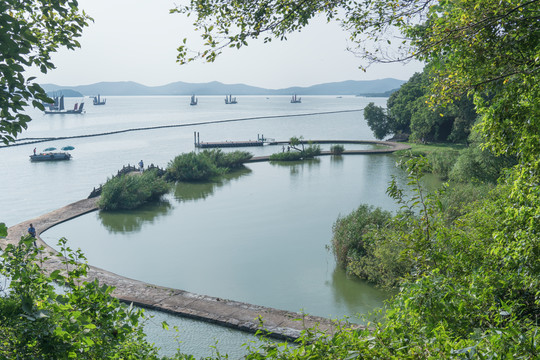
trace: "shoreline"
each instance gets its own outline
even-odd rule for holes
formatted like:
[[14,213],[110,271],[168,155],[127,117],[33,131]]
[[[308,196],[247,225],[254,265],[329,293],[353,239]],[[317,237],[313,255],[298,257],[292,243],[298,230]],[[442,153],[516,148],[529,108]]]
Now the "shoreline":
[[[339,327],[366,328],[361,325],[341,322],[322,317],[282,310],[188,292],[183,290],[159,286],[128,278],[88,264],[88,274],[85,280],[92,281],[96,279],[101,283],[114,287],[113,296],[126,303],[131,303],[141,307],[165,312],[179,316],[207,322],[252,333],[262,330],[268,332],[269,337],[287,340],[297,340],[304,330],[315,328],[330,335]],[[6,239],[0,239],[0,245],[3,249],[8,243],[17,244],[21,237],[27,235],[27,228],[31,222],[37,230],[36,243],[51,255],[42,267],[48,274],[64,267],[56,255],[56,251],[41,239],[40,234],[61,223],[94,211],[98,210],[97,203],[99,196],[78,201],[10,227]],[[386,145],[389,149],[361,150],[351,150],[343,152],[342,155],[357,154],[384,154],[406,149],[411,147],[405,144],[383,141],[359,141],[319,140],[318,143],[330,142],[335,143],[366,143]],[[268,161],[269,156],[253,157],[249,162]],[[330,151],[325,151],[320,155],[333,155]]]
[[[88,274],[84,280],[91,281],[97,279],[100,283],[115,287],[112,295],[123,302],[184,317],[207,322],[252,333],[262,330],[269,332],[268,336],[278,339],[289,340],[295,340],[301,336],[302,331],[315,328],[326,333],[331,333],[341,325],[336,321],[321,317],[287,311],[220,298],[197,294],[182,290],[155,285],[122,276],[89,264]],[[37,246],[43,246],[49,255],[49,259],[43,263],[42,268],[48,273],[65,268],[55,255],[59,253],[41,239],[40,234],[54,226],[82,215],[98,210],[97,205],[98,197],[78,201],[30,220],[25,221],[9,228],[8,235],[5,239],[0,239],[0,244],[3,249],[8,243],[17,244],[22,236],[26,236],[28,226],[31,222],[39,230],[36,237]],[[346,324],[350,326],[361,327],[356,325]]]

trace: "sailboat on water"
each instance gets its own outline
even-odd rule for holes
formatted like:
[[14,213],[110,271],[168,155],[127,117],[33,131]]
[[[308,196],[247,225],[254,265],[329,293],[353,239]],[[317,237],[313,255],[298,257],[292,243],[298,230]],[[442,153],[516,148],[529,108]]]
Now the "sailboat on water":
[[45,114],[79,114],[83,113],[84,103],[84,102],[79,103],[75,103],[74,108],[70,110],[66,110],[64,104],[64,95],[62,95],[62,96],[54,98],[54,102],[53,104],[49,104],[49,110],[44,110]]
[[290,102],[293,103],[301,103],[301,97],[297,97],[297,96],[295,93],[292,97]]
[[232,95],[229,95],[225,97],[225,104],[237,104],[237,102],[236,97],[232,97]]
[[191,105],[193,106],[198,104],[198,99],[194,96],[196,95],[192,95],[191,97],[190,104]]
[[99,93],[97,97],[94,96],[93,99],[93,105],[104,105],[106,104],[106,100],[105,98],[103,99],[100,98],[100,94]]

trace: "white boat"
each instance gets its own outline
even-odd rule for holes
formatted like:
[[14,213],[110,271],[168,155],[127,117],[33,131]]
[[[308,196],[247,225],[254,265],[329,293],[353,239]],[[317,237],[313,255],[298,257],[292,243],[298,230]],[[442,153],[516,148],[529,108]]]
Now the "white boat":
[[191,96],[190,105],[195,106],[193,105],[197,105],[198,101],[198,99],[194,96],[196,95],[193,95]]

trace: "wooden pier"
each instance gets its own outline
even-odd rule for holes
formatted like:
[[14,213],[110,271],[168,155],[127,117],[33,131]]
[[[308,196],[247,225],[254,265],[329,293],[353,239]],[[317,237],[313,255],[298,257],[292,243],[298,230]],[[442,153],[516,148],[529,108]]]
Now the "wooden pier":
[[194,143],[195,147],[200,148],[215,148],[238,147],[247,147],[262,146],[266,144],[274,144],[276,140],[264,138],[264,135],[257,134],[257,140],[237,141],[212,142],[200,142],[199,133],[194,131]]
[[209,142],[197,143],[195,146],[199,148],[212,148],[233,147],[244,147],[263,146],[264,144],[263,142],[259,141],[228,141],[224,142]]

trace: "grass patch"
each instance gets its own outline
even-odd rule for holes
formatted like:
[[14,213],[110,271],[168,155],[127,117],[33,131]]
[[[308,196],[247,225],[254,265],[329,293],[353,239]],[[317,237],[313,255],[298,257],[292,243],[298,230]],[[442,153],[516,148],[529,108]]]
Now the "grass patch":
[[399,156],[422,156],[426,157],[434,152],[441,151],[457,151],[459,152],[469,147],[465,144],[443,143],[435,143],[423,144],[411,142],[403,142],[412,148],[408,150],[401,150],[393,153]]

